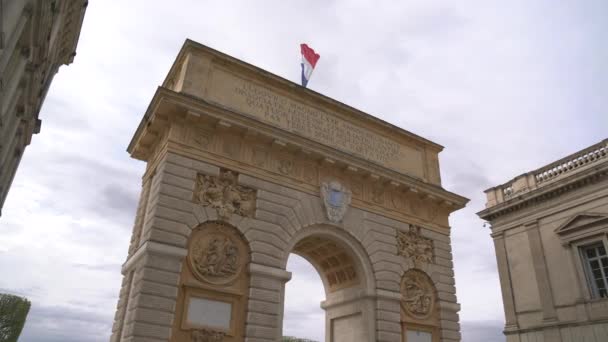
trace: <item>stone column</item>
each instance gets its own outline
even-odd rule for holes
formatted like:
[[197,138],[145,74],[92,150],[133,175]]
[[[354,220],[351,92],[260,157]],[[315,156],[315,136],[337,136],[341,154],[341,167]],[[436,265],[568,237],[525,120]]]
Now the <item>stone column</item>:
[[187,253],[187,249],[152,241],[146,241],[126,263],[123,267],[123,273],[128,274],[131,281],[126,302],[127,307],[123,323],[121,338],[113,337],[111,341],[130,341],[169,340],[171,333],[171,326],[173,321],[178,290],[178,284],[183,259]]
[[[326,342],[332,342],[367,341],[374,338],[375,332],[373,326],[375,309],[374,305],[375,295],[366,293],[363,289],[357,287],[355,288],[346,288],[328,294],[327,299],[321,303],[321,308],[325,310],[326,314]],[[396,329],[400,328],[397,322]]]
[[254,342],[263,340],[268,341],[272,340],[279,341],[282,337],[282,330],[284,303],[284,295],[285,283],[291,279],[291,273],[279,268],[262,265],[261,264],[251,263],[249,268],[250,276],[250,281],[248,310],[246,318],[246,325],[245,342]]
[[376,301],[377,325],[377,333],[376,340],[379,342],[403,342],[401,322],[401,293],[396,291],[390,291],[381,289],[377,289]]
[[491,234],[494,240],[499,276],[502,292],[503,302],[506,322],[505,327],[505,332],[518,329],[518,325],[515,310],[515,304],[512,287],[512,283],[509,266],[507,253],[504,238],[504,232],[498,232],[500,233]]

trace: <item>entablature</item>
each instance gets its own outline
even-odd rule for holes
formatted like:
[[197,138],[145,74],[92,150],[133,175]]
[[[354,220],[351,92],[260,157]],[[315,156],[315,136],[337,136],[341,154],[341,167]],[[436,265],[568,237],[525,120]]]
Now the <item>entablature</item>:
[[252,118],[194,97],[159,88],[144,119],[144,123],[129,149],[134,158],[148,161],[156,158],[158,143],[162,141],[170,152],[212,161],[218,165],[292,187],[318,196],[321,183],[328,179],[338,179],[349,186],[353,194],[353,206],[367,209],[409,222],[440,227],[448,227],[447,216],[452,212],[463,207],[468,200],[423,180],[391,170],[358,157],[294,134]]

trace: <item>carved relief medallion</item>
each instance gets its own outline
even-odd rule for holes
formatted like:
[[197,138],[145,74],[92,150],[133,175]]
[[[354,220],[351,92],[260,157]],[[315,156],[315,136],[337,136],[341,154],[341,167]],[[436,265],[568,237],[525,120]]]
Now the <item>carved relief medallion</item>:
[[321,183],[321,193],[326,210],[326,213],[329,220],[333,222],[340,222],[343,218],[351,202],[352,194],[350,190],[349,190],[339,182],[335,180]]
[[408,259],[413,260],[415,264],[424,263],[431,263],[433,260],[433,240],[423,237],[420,233],[420,227],[414,226],[410,226],[409,232],[397,231],[398,255],[401,255]]
[[223,219],[229,219],[231,214],[235,214],[246,217],[253,217],[255,210],[256,193],[254,189],[237,184],[237,173],[229,170],[221,169],[219,177],[199,174],[197,177],[197,182],[194,197],[194,201],[204,206],[209,206],[217,210],[218,216]]
[[435,303],[435,293],[433,284],[430,278],[422,272],[415,270],[410,270],[404,274],[401,286],[401,305],[406,314],[418,319],[425,319],[429,317],[433,311]]
[[194,342],[222,342],[226,333],[217,331],[205,329],[192,330],[191,341]]
[[241,268],[241,252],[236,242],[228,235],[218,232],[204,234],[198,234],[192,239],[189,255],[189,261],[194,274],[200,279],[213,284],[225,284],[231,282],[239,275]]

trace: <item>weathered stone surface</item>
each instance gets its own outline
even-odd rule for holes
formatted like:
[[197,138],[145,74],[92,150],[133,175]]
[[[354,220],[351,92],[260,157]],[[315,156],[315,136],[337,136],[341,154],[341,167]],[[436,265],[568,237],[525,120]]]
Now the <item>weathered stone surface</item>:
[[[282,334],[285,283],[292,277],[285,269],[289,253],[297,253],[315,265],[326,288],[327,298],[321,305],[326,313],[328,341],[334,342],[349,338],[356,342],[382,341],[401,342],[403,331],[409,324],[427,327],[437,337],[460,339],[448,221],[449,213],[465,205],[466,199],[440,188],[437,154],[442,147],[314,94],[289,87],[281,80],[192,42],[187,42],[165,83],[157,94],[129,149],[133,157],[149,162],[131,250],[122,272],[133,275],[132,283],[124,279],[111,340],[118,342],[142,340],[180,342],[192,340],[191,330],[202,329],[185,319],[191,305],[210,305],[219,310],[229,302],[231,309],[228,326],[222,341],[275,342]],[[406,271],[432,276],[424,289],[438,294],[432,304],[441,309],[413,319],[410,313],[430,305],[416,296],[417,280],[405,276]],[[401,240],[399,234],[411,231],[417,239]]]

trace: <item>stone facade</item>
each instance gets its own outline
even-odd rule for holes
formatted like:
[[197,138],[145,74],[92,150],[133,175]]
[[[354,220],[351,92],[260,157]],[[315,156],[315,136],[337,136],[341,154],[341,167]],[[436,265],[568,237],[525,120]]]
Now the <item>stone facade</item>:
[[321,305],[326,312],[326,342],[354,341],[417,342],[412,332],[430,335],[433,342],[461,340],[450,241],[449,213],[466,205],[467,199],[442,189],[439,175],[438,154],[443,147],[226,55],[189,40],[183,46],[165,82],[158,89],[128,149],[133,157],[147,162],[128,257],[122,269],[124,276],[111,341],[279,341],[282,335],[284,288],[292,275],[285,269],[290,252],[308,259],[321,276],[327,296]]
[[25,148],[30,143],[32,135],[40,132],[41,121],[38,117],[40,109],[53,78],[61,65],[69,64],[73,61],[85,11],[88,2],[83,0],[57,0],[53,1],[37,0],[0,0],[0,213]]
[[594,261],[608,245],[608,139],[595,145],[536,170],[519,176],[507,183],[487,190],[487,206],[478,215],[491,223],[492,236],[494,240],[506,319],[505,332],[508,342],[538,341],[565,342],[586,341],[593,342],[608,341],[608,291],[602,289],[602,284],[608,284],[608,258]]

